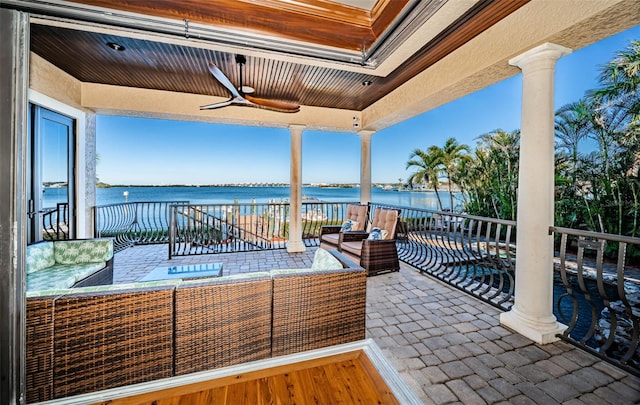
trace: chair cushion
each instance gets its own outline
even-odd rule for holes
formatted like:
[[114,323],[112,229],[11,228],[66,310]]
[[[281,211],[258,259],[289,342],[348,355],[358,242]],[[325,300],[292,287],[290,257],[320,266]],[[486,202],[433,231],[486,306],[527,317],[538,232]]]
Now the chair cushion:
[[377,208],[374,214],[370,229],[379,228],[388,232],[388,233],[385,237],[384,234],[382,239],[393,239],[395,236],[395,231],[398,220],[398,211],[394,210],[390,210],[379,208]]
[[91,263],[98,262],[105,262],[109,260],[113,257],[113,242],[109,239],[89,239],[87,240],[74,240],[54,242],[54,255],[56,263],[63,264]]
[[26,247],[26,268],[27,274],[53,266],[55,263],[53,242],[40,242]]
[[321,238],[321,241],[323,241],[332,245],[337,246],[339,243],[339,239],[340,235],[337,233],[332,233],[330,234],[323,234]]
[[[27,275],[27,291],[42,290],[52,290],[72,287],[76,282],[98,270],[104,266],[104,262],[96,269],[89,269],[85,270],[77,265],[55,265],[50,267],[45,270],[37,271]],[[78,275],[85,275],[83,277],[78,278]],[[94,266],[93,264],[89,266]]]
[[364,205],[348,204],[347,207],[346,218],[351,220],[356,223],[353,225],[352,223],[351,231],[356,231],[363,230],[367,219],[367,214],[368,206]]
[[360,258],[362,249],[363,242],[361,241],[350,241],[348,242],[343,242],[340,246],[342,251],[345,252],[349,253]]
[[341,262],[335,257],[330,253],[324,249],[318,248],[315,254],[311,269],[316,270],[325,270],[342,269],[343,267]]

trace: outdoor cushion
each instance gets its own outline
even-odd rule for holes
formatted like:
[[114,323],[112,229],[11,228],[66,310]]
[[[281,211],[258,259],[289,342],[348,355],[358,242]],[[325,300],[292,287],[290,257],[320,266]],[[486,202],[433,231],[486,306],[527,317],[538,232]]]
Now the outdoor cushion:
[[161,280],[144,282],[140,282],[121,284],[112,284],[72,288],[52,288],[45,290],[37,290],[27,291],[27,298],[34,297],[56,296],[73,294],[75,295],[84,293],[107,292],[115,291],[116,292],[125,292],[131,290],[137,290],[161,286],[176,286],[181,283],[181,280],[176,279],[174,280]]
[[208,284],[215,283],[226,283],[236,281],[245,281],[253,279],[257,279],[271,276],[270,275],[269,272],[249,272],[247,273],[242,273],[219,277],[207,277],[191,279],[185,279],[180,283],[180,287],[184,287],[193,286],[204,283]]
[[26,266],[27,274],[29,274],[42,269],[53,266],[55,263],[53,242],[41,242],[27,246],[26,251]]
[[388,232],[387,236],[383,235],[382,239],[392,239],[396,236],[394,234],[398,218],[398,211],[385,209],[377,208],[372,221],[369,233],[372,229],[379,228],[382,230],[386,230]]
[[324,249],[318,248],[315,254],[311,269],[316,270],[323,270],[342,269],[343,267],[341,262],[330,253]]
[[60,243],[54,243],[54,255],[56,263],[63,264],[90,263],[97,262],[105,262],[111,259],[113,255],[113,244],[111,239],[91,239],[87,240],[71,240]]
[[27,275],[27,291],[36,290],[69,288],[73,286],[77,280],[75,276],[75,268],[53,266],[46,269],[46,271],[37,271]]
[[352,225],[351,231],[356,231],[363,230],[367,217],[368,205],[362,205],[350,204],[347,206],[346,217],[356,223],[356,225]]
[[338,233],[330,233],[328,234],[323,234],[322,237],[322,241],[324,241],[332,245],[336,246],[339,244],[339,240],[340,236]]
[[362,248],[363,242],[361,241],[351,241],[347,242],[342,242],[340,246],[342,251],[345,252],[349,253],[358,257],[362,256],[361,255]]

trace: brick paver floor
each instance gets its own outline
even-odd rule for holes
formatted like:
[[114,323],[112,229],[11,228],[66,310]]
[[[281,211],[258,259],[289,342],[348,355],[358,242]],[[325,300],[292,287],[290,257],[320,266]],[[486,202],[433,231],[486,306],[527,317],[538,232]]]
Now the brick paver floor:
[[[640,403],[640,379],[564,342],[539,345],[499,324],[499,310],[437,280],[419,273],[416,269],[403,264],[400,272],[369,277],[367,284],[367,337],[372,338],[390,361],[425,404],[579,404],[618,405]],[[311,266],[314,251],[312,247],[305,253],[289,254],[284,250],[185,257],[167,260],[167,245],[157,245],[130,248],[115,255],[114,283],[136,281],[157,266],[217,262],[224,263],[224,274],[285,268],[305,268]]]

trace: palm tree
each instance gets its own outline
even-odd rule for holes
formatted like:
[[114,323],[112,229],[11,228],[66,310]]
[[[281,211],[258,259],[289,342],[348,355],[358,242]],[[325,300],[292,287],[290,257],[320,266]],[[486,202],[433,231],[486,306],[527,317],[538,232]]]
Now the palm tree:
[[461,165],[461,161],[471,159],[468,155],[470,148],[465,144],[459,144],[455,138],[448,138],[445,142],[444,148],[440,148],[436,146],[432,146],[430,150],[437,158],[437,162],[440,167],[440,171],[446,176],[448,184],[450,201],[450,208],[453,212],[454,207],[453,196],[453,184],[455,179],[457,184],[460,180],[455,177],[459,177],[460,172],[457,168]]
[[603,87],[589,92],[590,96],[598,100],[603,104],[609,106],[616,106],[625,110],[630,115],[634,117],[633,121],[637,124],[640,113],[640,98],[638,94],[640,90],[640,41],[636,40],[632,40],[629,46],[626,50],[620,51],[614,59],[604,66],[601,72],[599,80]]
[[412,168],[416,168],[416,170],[408,179],[408,184],[424,184],[433,187],[436,194],[438,205],[438,209],[442,211],[442,202],[440,197],[438,188],[440,171],[439,167],[438,154],[434,152],[433,146],[426,151],[417,148],[410,154],[408,162],[406,164],[406,169]]
[[579,149],[580,143],[588,137],[592,127],[592,105],[589,104],[585,98],[577,102],[570,103],[560,108],[555,115],[555,127],[556,149],[564,150],[568,153],[570,162],[575,172],[579,156]]
[[516,216],[516,211],[518,176],[519,149],[520,145],[520,130],[514,130],[510,132],[500,129],[496,129],[477,137],[480,141],[479,148],[485,151],[485,167],[483,168],[489,175],[487,179],[490,185],[485,184],[492,192],[490,196],[494,210],[499,217],[508,219],[515,220]]

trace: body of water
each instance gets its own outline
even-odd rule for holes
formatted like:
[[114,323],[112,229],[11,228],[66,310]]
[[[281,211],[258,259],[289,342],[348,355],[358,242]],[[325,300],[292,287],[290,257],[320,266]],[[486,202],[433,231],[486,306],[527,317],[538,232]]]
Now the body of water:
[[[186,201],[197,204],[211,204],[232,203],[236,200],[241,203],[266,203],[271,200],[282,201],[289,199],[289,187],[211,187],[177,186],[175,187],[121,187],[101,188],[97,189],[96,205],[104,205],[121,203],[126,202],[175,201]],[[403,206],[410,206],[415,208],[438,209],[436,194],[431,191],[402,191],[384,190],[380,188],[372,188],[372,202],[381,204]],[[350,202],[359,201],[360,193],[360,188],[343,188],[303,187],[303,196],[329,202]],[[54,207],[56,203],[66,201],[66,188],[47,188],[44,194],[44,207]],[[445,192],[439,192],[444,209],[450,208],[449,194]],[[454,193],[454,205],[461,205],[459,193]]]

